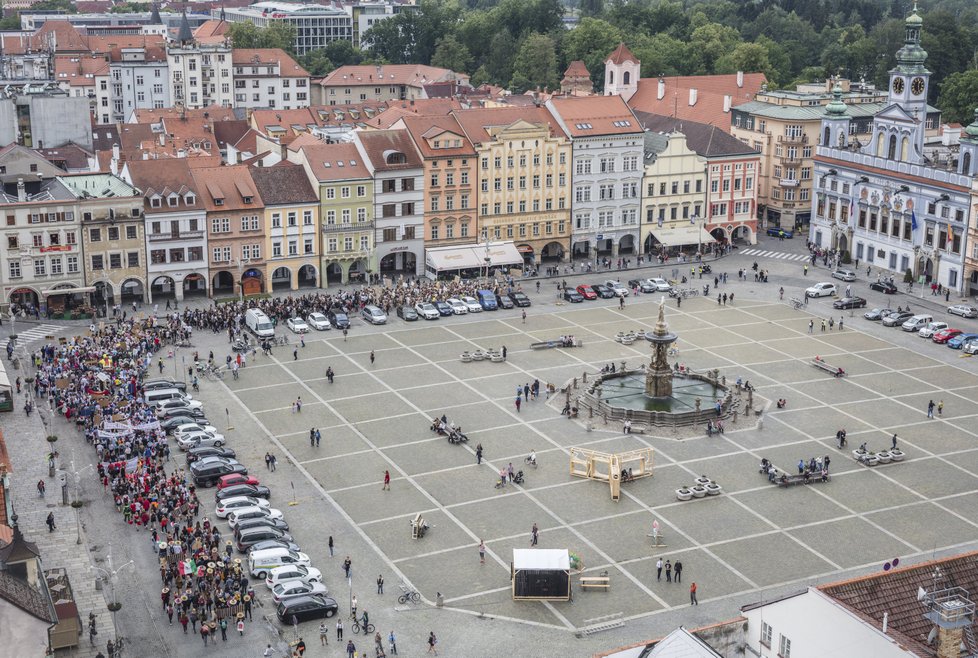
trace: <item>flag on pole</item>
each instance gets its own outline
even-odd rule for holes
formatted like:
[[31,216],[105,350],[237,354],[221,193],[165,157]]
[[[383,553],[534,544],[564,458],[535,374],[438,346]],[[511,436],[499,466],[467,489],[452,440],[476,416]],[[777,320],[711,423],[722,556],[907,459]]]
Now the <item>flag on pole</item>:
[[182,561],[178,563],[178,570],[181,575],[193,575],[196,571],[196,562],[192,559],[188,559]]
[[912,231],[916,231],[918,227],[917,219],[916,218],[915,212],[912,208],[911,213],[911,221]]

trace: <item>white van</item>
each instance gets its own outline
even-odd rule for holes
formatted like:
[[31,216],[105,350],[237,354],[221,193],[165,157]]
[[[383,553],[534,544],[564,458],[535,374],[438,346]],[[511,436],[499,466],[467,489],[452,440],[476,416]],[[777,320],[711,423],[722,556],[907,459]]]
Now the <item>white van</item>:
[[284,547],[278,547],[250,552],[248,559],[249,571],[253,577],[264,579],[269,571],[277,567],[295,565],[310,566],[310,557],[305,553],[294,551]]
[[144,398],[147,405],[154,406],[166,401],[178,399],[187,399],[186,395],[177,389],[173,388],[169,389],[159,389],[148,391],[145,394]]
[[275,334],[273,322],[261,310],[255,309],[248,309],[245,315],[245,321],[247,328],[260,338],[274,338]]
[[902,324],[902,330],[911,332],[918,331],[933,321],[933,316],[926,314],[918,314],[920,315],[915,315]]

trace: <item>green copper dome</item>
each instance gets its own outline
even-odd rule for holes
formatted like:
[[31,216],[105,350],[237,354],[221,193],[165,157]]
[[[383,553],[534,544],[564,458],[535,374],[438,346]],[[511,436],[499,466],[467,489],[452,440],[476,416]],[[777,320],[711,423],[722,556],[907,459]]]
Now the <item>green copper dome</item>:
[[915,4],[912,13],[905,19],[905,43],[896,54],[897,68],[907,74],[919,74],[928,73],[924,65],[928,53],[921,47],[920,42],[923,20],[919,15]]
[[837,116],[843,115],[846,113],[847,107],[845,103],[842,99],[842,89],[839,83],[837,81],[832,90],[833,100],[828,103],[826,107],[826,114]]
[[976,108],[974,112],[974,121],[966,127],[964,131],[967,136],[973,138],[978,138],[978,108]]

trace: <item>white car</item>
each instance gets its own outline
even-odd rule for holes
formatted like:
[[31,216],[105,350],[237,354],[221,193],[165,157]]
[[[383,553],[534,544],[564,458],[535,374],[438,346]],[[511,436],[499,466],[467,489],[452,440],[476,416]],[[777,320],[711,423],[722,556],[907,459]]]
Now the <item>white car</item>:
[[934,334],[938,331],[948,328],[950,326],[945,322],[935,321],[920,329],[918,335],[923,338],[932,338]]
[[604,281],[604,285],[609,288],[619,297],[626,297],[630,295],[629,291],[627,287],[619,281],[613,280]]
[[242,508],[231,511],[226,518],[232,531],[242,520],[262,517],[268,519],[283,519],[283,513],[277,509],[256,505]]
[[947,312],[953,315],[958,315],[964,318],[974,318],[978,317],[978,308],[976,308],[966,304],[959,304],[948,307]]
[[835,295],[837,291],[834,283],[822,282],[814,285],[806,289],[805,293],[807,297],[815,298],[814,297],[830,296]]
[[963,353],[967,354],[972,355],[978,354],[978,340],[973,340],[966,342],[962,349]]
[[320,582],[304,582],[301,580],[288,580],[276,584],[272,589],[273,600],[277,604],[284,600],[298,596],[320,594],[324,595],[328,594],[328,588]]
[[306,318],[306,324],[319,331],[326,331],[332,328],[326,316],[321,313],[315,312],[309,314]]
[[224,499],[217,504],[215,514],[220,518],[227,518],[231,512],[245,508],[252,507],[270,508],[270,504],[267,499],[244,496],[235,497]]
[[195,432],[186,434],[176,437],[177,442],[180,449],[185,451],[192,447],[220,447],[224,445],[226,441],[224,436],[220,434],[213,434],[205,432]]
[[420,316],[426,320],[439,320],[440,314],[435,306],[428,302],[421,302],[415,305],[415,310],[418,314]]
[[202,425],[194,423],[187,424],[183,424],[176,427],[171,433],[176,436],[193,432],[199,432],[201,431],[209,433],[217,433],[216,427],[209,425]]
[[665,280],[661,278],[650,278],[645,280],[650,284],[655,287],[657,291],[666,292],[670,291],[671,287],[669,283]]
[[294,317],[287,320],[287,326],[295,334],[306,333],[309,331],[309,327],[301,317]]
[[202,408],[202,404],[199,400],[183,399],[174,399],[161,402],[156,407],[157,416],[161,418],[167,415],[167,410],[172,409],[198,409]]
[[467,306],[459,299],[454,297],[449,299],[445,302],[452,308],[453,314],[458,315],[467,314],[469,310]]
[[298,581],[306,583],[319,582],[323,581],[321,571],[313,567],[307,567],[300,565],[290,565],[275,568],[268,572],[265,581],[267,586],[273,590],[276,585],[290,581]]
[[462,302],[467,308],[469,313],[475,313],[482,312],[482,307],[480,303],[474,298],[469,296],[464,296],[460,298]]

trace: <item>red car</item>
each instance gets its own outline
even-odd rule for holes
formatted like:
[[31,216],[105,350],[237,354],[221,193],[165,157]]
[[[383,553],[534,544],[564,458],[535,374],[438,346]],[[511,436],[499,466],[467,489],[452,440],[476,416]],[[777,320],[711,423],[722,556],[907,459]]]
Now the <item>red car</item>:
[[259,485],[260,483],[258,479],[253,476],[240,474],[230,474],[221,477],[218,481],[217,486],[219,490],[229,486],[242,484],[255,485]]
[[594,291],[590,286],[586,284],[578,285],[576,289],[579,294],[580,294],[587,300],[593,300],[597,298],[597,295]]
[[932,337],[933,342],[940,344],[946,344],[949,340],[962,333],[962,330],[949,328],[938,331]]

